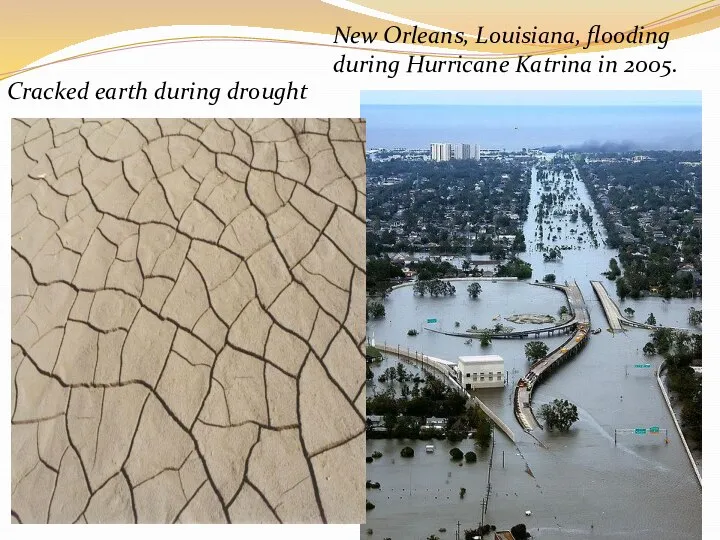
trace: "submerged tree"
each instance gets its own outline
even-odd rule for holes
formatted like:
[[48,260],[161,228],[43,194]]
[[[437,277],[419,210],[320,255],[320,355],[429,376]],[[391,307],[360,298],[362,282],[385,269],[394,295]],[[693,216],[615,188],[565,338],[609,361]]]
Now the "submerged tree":
[[454,295],[456,291],[455,287],[451,283],[437,279],[433,279],[429,280],[418,280],[413,286],[413,293],[423,297],[427,293],[433,296],[443,296]]
[[488,448],[492,441],[493,426],[491,422],[485,415],[479,422],[476,428],[475,435],[475,440],[476,444],[482,448]]
[[532,536],[527,532],[526,524],[519,524],[512,527],[510,531],[513,537],[517,540],[526,540]]
[[473,282],[468,286],[467,290],[470,297],[474,299],[478,298],[478,297],[481,291],[482,293],[481,285],[477,282]]
[[528,360],[538,360],[545,357],[548,353],[548,346],[540,341],[530,341],[525,346],[525,353]]
[[567,400],[556,399],[550,404],[545,404],[540,407],[540,416],[545,421],[546,427],[550,430],[557,429],[562,432],[567,432],[573,423],[578,420],[578,416],[577,407]]
[[617,279],[616,286],[616,290],[618,297],[622,300],[626,299],[624,298],[629,295],[631,291],[630,287],[625,279],[621,277]]
[[383,304],[379,302],[370,302],[367,306],[367,312],[368,316],[374,319],[381,318],[385,317],[385,308]]
[[648,356],[652,356],[656,354],[657,352],[655,345],[651,342],[647,342],[643,348],[643,353]]
[[664,355],[669,351],[673,343],[674,336],[672,330],[668,328],[656,328],[652,334],[652,341],[658,353]]

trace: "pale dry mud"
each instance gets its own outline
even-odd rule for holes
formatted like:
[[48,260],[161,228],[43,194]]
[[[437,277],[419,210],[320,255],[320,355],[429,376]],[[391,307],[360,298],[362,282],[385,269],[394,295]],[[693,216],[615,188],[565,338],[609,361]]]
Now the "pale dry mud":
[[361,120],[142,119],[138,120],[18,119],[12,121],[12,354],[12,439],[11,520],[17,523],[364,522],[364,468],[365,210],[365,123]]

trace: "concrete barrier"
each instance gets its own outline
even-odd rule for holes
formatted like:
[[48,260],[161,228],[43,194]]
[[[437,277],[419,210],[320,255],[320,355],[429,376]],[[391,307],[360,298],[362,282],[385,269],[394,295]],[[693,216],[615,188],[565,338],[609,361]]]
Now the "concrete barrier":
[[386,344],[375,344],[374,347],[381,351],[396,355],[407,360],[420,363],[422,367],[427,367],[444,378],[455,388],[460,391],[475,404],[479,406],[484,413],[491,419],[496,426],[507,435],[514,444],[516,440],[514,434],[510,428],[485,404],[478,398],[465,390],[452,374],[453,364],[445,360],[413,351],[408,348],[403,349],[399,345],[395,346],[389,346]]
[[661,379],[661,374],[665,367],[665,362],[663,362],[656,372],[656,378],[663,396],[681,440],[687,454],[700,486],[702,489],[702,481],[701,476],[691,452],[688,446],[671,404],[669,396]]

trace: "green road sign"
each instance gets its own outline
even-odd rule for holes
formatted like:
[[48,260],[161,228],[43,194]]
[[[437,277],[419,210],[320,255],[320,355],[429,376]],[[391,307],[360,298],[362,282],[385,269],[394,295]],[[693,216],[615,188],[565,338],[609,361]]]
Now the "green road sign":
[[654,427],[650,427],[649,430],[650,433],[659,433],[660,429],[658,426],[652,426]]
[[648,364],[645,363],[641,364],[635,364],[634,367],[637,368],[650,368],[651,366],[651,364]]
[[634,432],[636,433],[634,434],[642,435],[646,434],[647,431],[646,428],[635,428]]
[[438,322],[437,318],[431,318],[427,319],[427,324],[436,323]]

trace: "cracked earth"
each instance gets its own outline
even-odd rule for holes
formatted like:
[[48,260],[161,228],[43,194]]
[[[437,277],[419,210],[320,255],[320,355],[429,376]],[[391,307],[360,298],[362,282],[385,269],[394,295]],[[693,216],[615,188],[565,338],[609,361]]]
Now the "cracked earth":
[[251,523],[364,522],[365,428],[364,364],[365,313],[365,124],[358,120],[126,120],[12,120],[12,498],[13,523],[242,522]]

